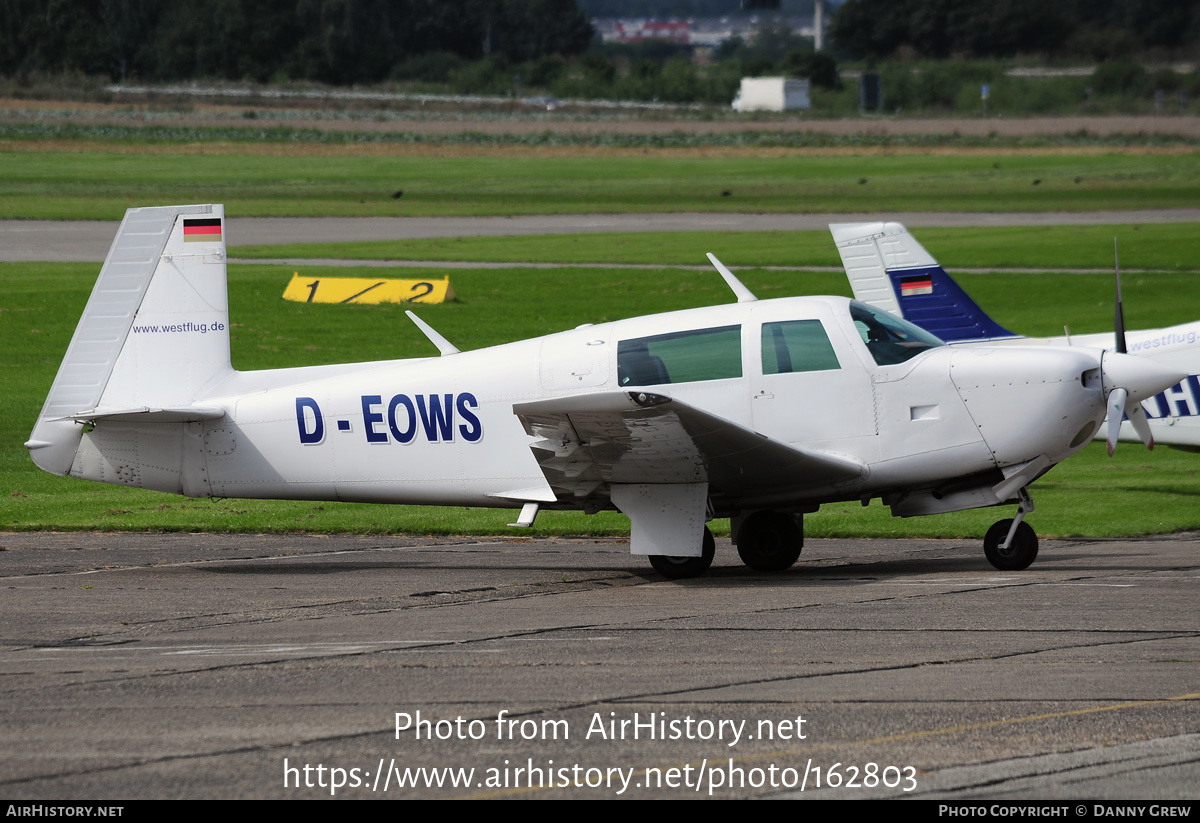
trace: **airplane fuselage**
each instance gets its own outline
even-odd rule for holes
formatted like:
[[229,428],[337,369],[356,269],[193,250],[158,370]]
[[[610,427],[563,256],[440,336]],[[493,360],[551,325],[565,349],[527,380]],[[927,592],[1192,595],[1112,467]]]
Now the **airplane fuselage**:
[[[221,419],[154,424],[151,438],[141,422],[108,422],[85,433],[72,475],[203,497],[274,498],[511,507],[533,499],[548,507],[607,508],[601,487],[579,492],[549,485],[514,405],[551,398],[635,388],[653,390],[787,445],[849,457],[863,466],[859,477],[797,490],[710,490],[720,513],[729,514],[746,507],[803,508],[834,499],[906,495],[977,475],[989,486],[1003,479],[1005,470],[1044,456],[1049,467],[1080,447],[1073,435],[1104,417],[1099,384],[1087,385],[1084,374],[1098,367],[1098,354],[1087,350],[969,349],[933,346],[900,363],[878,364],[843,298],[790,298],[697,309],[582,327],[546,337],[442,357],[229,374],[196,403],[225,411]],[[648,345],[668,361],[662,374],[624,373],[632,352]],[[793,356],[781,371],[775,336],[798,333]],[[963,501],[948,495],[934,510],[950,510]],[[137,432],[142,442],[136,454],[122,447]]]

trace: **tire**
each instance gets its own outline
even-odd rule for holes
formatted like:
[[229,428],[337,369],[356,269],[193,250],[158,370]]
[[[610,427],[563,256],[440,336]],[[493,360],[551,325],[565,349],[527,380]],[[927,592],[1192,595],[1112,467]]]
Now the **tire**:
[[692,557],[657,555],[650,555],[649,560],[653,568],[660,574],[669,579],[683,579],[701,576],[709,569],[715,556],[715,542],[711,532],[706,526],[703,531],[702,548],[702,554],[698,557]]
[[773,511],[761,511],[752,515],[741,525],[737,537],[737,550],[744,564],[757,571],[782,571],[792,566],[800,556],[803,545],[803,529],[793,516]]
[[1017,571],[1026,569],[1034,562],[1038,553],[1038,539],[1032,528],[1023,521],[1018,527],[1010,546],[1004,550],[1000,548],[1014,520],[1006,519],[993,524],[984,537],[984,552],[988,560],[994,568],[1004,571]]

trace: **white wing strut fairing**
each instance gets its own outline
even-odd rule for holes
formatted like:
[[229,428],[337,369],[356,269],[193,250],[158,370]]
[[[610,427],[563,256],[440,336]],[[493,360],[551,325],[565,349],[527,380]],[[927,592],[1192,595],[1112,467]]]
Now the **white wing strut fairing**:
[[698,576],[713,562],[714,542],[705,521],[729,516],[740,558],[753,569],[776,572],[794,564],[803,544],[802,515],[830,501],[883,499],[899,517],[1018,502],[1018,518],[998,524],[985,540],[986,555],[998,568],[1023,569],[1036,557],[1036,538],[1023,519],[1032,509],[1027,484],[1082,447],[1100,426],[1108,399],[1138,401],[1180,380],[1177,373],[1140,358],[1088,349],[952,349],[908,322],[840,296],[759,300],[714,258],[739,302],[613,322],[476,351],[463,351],[413,316],[442,357],[237,373],[230,365],[223,208],[203,205],[130,210],[123,222],[27,446],[38,466],[57,474],[194,496],[332,500],[520,508],[517,527],[531,526],[540,508],[623,511],[632,521],[632,549],[668,577]]

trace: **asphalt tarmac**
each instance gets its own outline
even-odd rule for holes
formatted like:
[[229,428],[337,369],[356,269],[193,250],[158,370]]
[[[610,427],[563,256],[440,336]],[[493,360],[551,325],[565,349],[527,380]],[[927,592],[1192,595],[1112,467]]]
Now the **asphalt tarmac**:
[[707,577],[682,583],[663,580],[621,540],[549,539],[12,533],[0,535],[0,673],[0,796],[16,799],[508,797],[516,798],[715,797],[1178,800],[1200,797],[1200,534],[1133,540],[1045,540],[1037,562],[1025,572],[997,573],[974,541],[810,540],[797,567],[779,575],[751,572],[725,540]]

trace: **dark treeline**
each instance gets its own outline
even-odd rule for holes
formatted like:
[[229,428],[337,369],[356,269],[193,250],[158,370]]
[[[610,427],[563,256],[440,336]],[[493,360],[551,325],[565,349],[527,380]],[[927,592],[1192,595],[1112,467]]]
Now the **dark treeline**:
[[954,56],[1001,58],[1024,54],[1105,60],[1153,51],[1175,52],[1193,50],[1200,39],[1200,3],[1191,0],[1068,0],[849,0],[834,15],[830,33],[840,51],[856,59],[883,58],[907,51],[922,58],[944,58]]
[[[604,3],[702,7],[726,0],[183,0],[0,0],[0,76],[11,78],[15,93],[36,95],[45,78],[62,76],[152,82],[205,79],[265,82],[310,81],[341,85],[397,81],[436,91],[504,96],[545,95],[561,99],[619,99],[728,105],[744,76],[788,75],[812,79],[816,108],[837,116],[857,110],[854,86],[841,83],[837,59],[864,60],[884,78],[888,111],[971,111],[979,107],[981,85],[989,85],[993,110],[1033,113],[1132,109],[1172,105],[1181,110],[1200,94],[1200,73],[1181,75],[1165,68],[1146,70],[1140,61],[1159,62],[1165,57],[1195,58],[1200,49],[1200,1],[1177,0],[848,0],[829,15],[833,52],[813,52],[813,44],[776,15],[761,15],[749,36],[731,38],[705,55],[666,41],[599,45],[585,12]],[[1008,76],[1001,60],[1015,55],[1079,59],[1100,64],[1093,77],[1026,80]],[[812,0],[786,0],[809,8]]]
[[73,72],[91,76],[134,77],[148,81],[206,78],[261,81],[287,79],[332,83],[375,82],[394,76],[400,67],[431,55],[445,55],[450,62],[488,59],[515,62],[535,61],[554,55],[571,56],[586,50],[593,38],[592,27],[574,0],[192,0],[162,3],[157,0],[0,0],[0,72]]

